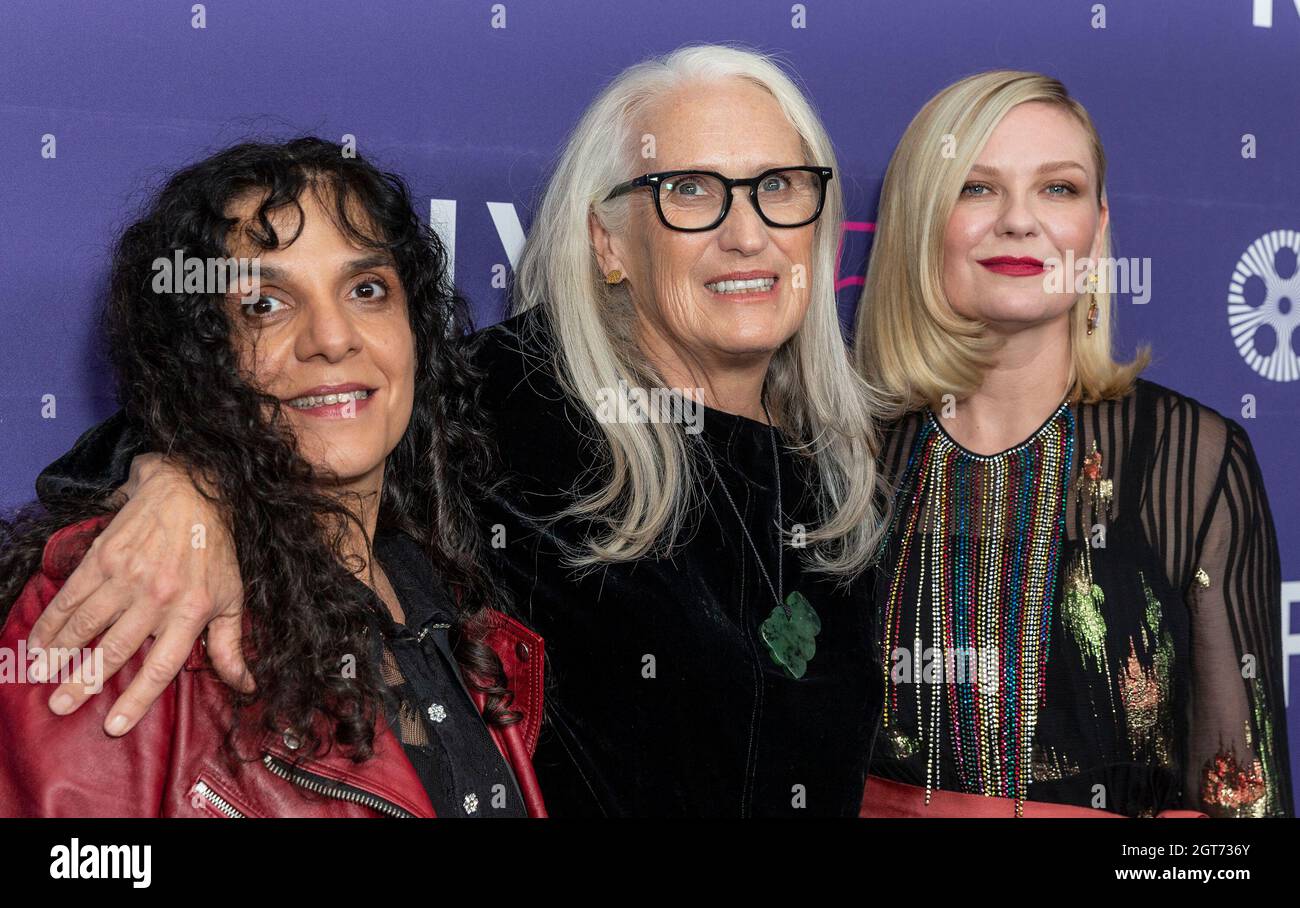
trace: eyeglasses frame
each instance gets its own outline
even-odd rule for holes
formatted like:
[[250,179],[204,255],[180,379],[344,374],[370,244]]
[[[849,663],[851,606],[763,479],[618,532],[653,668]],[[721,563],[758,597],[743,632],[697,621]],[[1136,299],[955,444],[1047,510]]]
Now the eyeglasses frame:
[[[748,196],[752,206],[763,222],[770,227],[782,229],[802,227],[817,221],[824,209],[827,185],[833,177],[833,169],[828,167],[798,165],[771,168],[752,178],[742,179],[728,178],[715,171],[696,169],[675,170],[645,174],[615,186],[603,200],[609,201],[642,188],[651,188],[658,218],[665,227],[682,232],[703,232],[715,229],[724,222],[730,211],[734,196],[734,189],[739,186],[748,187]],[[663,212],[659,186],[664,180],[689,174],[698,174],[717,178],[725,187],[724,201],[719,215],[713,223],[702,227],[682,227],[671,224]],[[808,219],[795,224],[782,224],[772,221],[762,210],[757,199],[757,186],[769,175],[793,170],[810,172],[820,178],[820,195],[816,210]]]

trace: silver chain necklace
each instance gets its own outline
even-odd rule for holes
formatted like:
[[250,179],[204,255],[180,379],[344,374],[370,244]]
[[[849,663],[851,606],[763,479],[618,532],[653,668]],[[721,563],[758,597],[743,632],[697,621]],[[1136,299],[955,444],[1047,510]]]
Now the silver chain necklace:
[[799,591],[792,591],[786,599],[783,585],[784,533],[782,522],[784,518],[779,459],[776,435],[764,398],[762,407],[767,420],[772,450],[777,496],[776,525],[779,543],[778,549],[777,586],[773,585],[760,551],[750,533],[743,517],[720,474],[712,455],[705,444],[710,467],[740,525],[745,538],[755,557],[764,580],[775,601],[776,605],[759,627],[760,636],[771,658],[787,676],[796,680],[803,677],[816,651],[816,636],[821,630],[820,618],[806,598]]
[[783,514],[783,504],[776,434],[765,401],[762,402],[763,409],[768,425],[772,453],[777,494],[777,512],[776,525],[780,542],[777,569],[778,576],[777,585],[773,585],[762,556],[748,529],[741,513],[718,470],[711,451],[708,451],[707,459],[713,474],[736,516],[746,540],[754,554],[762,575],[778,606],[784,610],[787,618],[792,617],[790,606],[784,602],[783,577],[784,541],[782,524]]

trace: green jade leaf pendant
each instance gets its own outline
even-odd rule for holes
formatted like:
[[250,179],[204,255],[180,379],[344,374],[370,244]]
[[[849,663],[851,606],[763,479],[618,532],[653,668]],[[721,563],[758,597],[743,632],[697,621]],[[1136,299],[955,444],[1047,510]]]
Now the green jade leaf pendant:
[[808,662],[814,657],[816,650],[816,635],[822,630],[819,617],[806,598],[799,591],[792,591],[786,598],[784,606],[776,606],[760,626],[760,633],[772,659],[792,679],[801,679],[806,672]]

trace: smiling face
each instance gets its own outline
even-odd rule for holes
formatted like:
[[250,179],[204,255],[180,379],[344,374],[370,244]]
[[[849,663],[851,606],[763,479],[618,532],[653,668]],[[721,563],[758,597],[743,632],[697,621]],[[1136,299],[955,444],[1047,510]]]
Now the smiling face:
[[[695,367],[730,366],[746,361],[764,361],[799,329],[808,305],[815,223],[796,228],[773,228],[763,222],[747,197],[747,188],[737,188],[726,220],[713,230],[691,233],[668,229],[658,219],[651,190],[638,190],[627,197],[630,211],[625,230],[610,235],[593,219],[592,232],[602,272],[623,271],[636,312],[643,347],[671,350],[676,358]],[[715,171],[729,178],[752,178],[773,167],[825,163],[808,161],[799,136],[770,93],[740,78],[683,87],[656,101],[635,126],[634,134],[654,136],[656,157],[640,160],[648,172],[695,169]],[[676,191],[693,192],[695,187],[685,184]],[[793,279],[795,267],[801,265],[800,280]]]
[[[278,397],[298,439],[299,453],[323,475],[334,474],[338,486],[370,493],[381,488],[385,459],[404,435],[412,415],[416,352],[403,289],[392,257],[385,252],[356,245],[339,230],[313,190],[299,199],[304,214],[300,233],[290,245],[264,252],[236,233],[230,255],[260,258],[260,288],[256,302],[229,301],[236,329],[233,339],[243,367],[260,390]],[[292,237],[298,224],[297,212],[292,207],[279,209],[270,219],[280,237]],[[256,212],[258,199],[250,197],[237,202],[228,213],[242,222]],[[349,213],[354,223],[366,224],[359,210]]]
[[1107,220],[1107,209],[1098,200],[1097,166],[1085,127],[1062,107],[1041,102],[1027,102],[1014,107],[996,127],[970,173],[947,224],[943,241],[943,289],[953,309],[961,315],[986,322],[993,331],[1005,333],[1064,317],[1077,298],[1074,273],[1061,274],[1060,293],[1049,288],[1045,266],[1053,258],[1061,268],[1069,253],[1076,262],[1100,251]]

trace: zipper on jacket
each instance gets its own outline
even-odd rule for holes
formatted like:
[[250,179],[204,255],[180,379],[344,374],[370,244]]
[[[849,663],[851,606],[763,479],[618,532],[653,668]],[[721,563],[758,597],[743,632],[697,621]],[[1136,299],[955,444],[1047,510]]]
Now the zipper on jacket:
[[391,817],[400,818],[415,818],[413,814],[390,802],[361,790],[297,768],[269,754],[264,754],[263,762],[267,769],[277,776],[307,790],[333,798],[363,805]]
[[205,800],[215,809],[227,818],[246,818],[241,812],[210,788],[201,778],[195,785],[194,792]]

